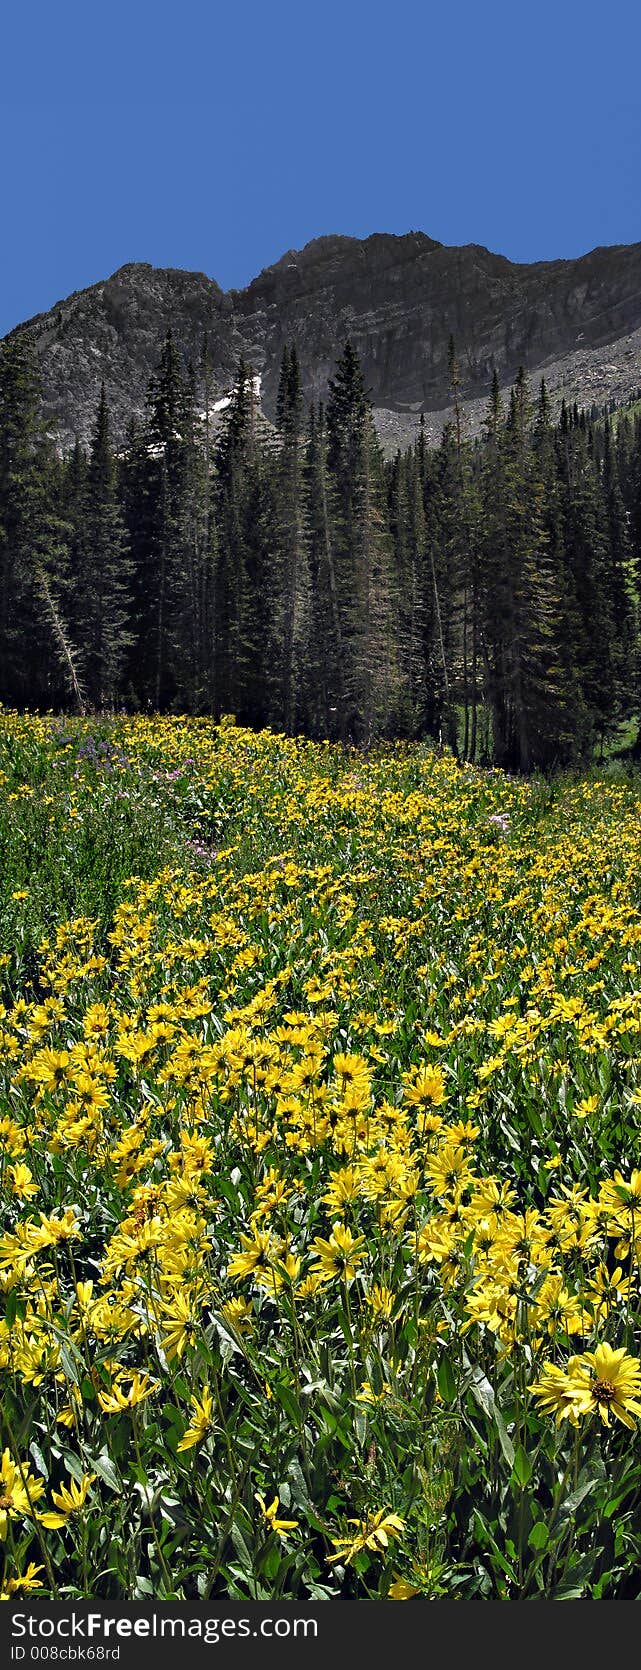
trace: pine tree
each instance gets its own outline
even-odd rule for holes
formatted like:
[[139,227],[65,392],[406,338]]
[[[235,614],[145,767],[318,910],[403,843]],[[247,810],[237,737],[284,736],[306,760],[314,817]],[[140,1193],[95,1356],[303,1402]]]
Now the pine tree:
[[167,707],[180,698],[182,663],[193,644],[193,574],[188,552],[189,535],[185,525],[188,513],[190,455],[193,444],[194,397],[183,371],[180,355],[169,329],[157,370],[151,378],[147,394],[149,455],[155,460],[155,552],[157,567],[155,645],[154,704],[157,708]]
[[153,709],[157,664],[158,557],[157,536],[158,460],[151,453],[146,429],[132,421],[129,427],[127,442],[120,470],[121,505],[126,529],[131,568],[130,589],[132,643],[124,676],[125,698],[130,705]]
[[215,388],[208,335],[205,331],[201,357],[201,372],[204,402],[203,423],[203,443],[201,459],[199,503],[200,559],[198,565],[199,627],[198,676],[199,700],[202,710],[214,714],[217,710],[217,608],[218,536],[215,508],[215,492],[213,462],[212,430]]
[[635,683],[635,648],[637,633],[636,606],[629,520],[624,503],[619,474],[619,450],[613,445],[610,421],[606,420],[603,432],[602,484],[608,540],[608,569],[606,582],[613,616],[612,665],[613,678],[611,694],[610,728],[629,717],[634,705]]
[[617,627],[608,582],[609,560],[609,539],[600,476],[585,427],[573,422],[560,432],[559,454],[564,508],[564,541],[567,573],[574,593],[577,627],[574,642],[574,665],[577,671],[592,740],[599,740],[602,745],[612,717],[612,692],[616,680],[617,646]]
[[404,682],[409,704],[412,734],[422,736],[432,729],[434,680],[432,663],[435,655],[438,664],[438,648],[434,648],[438,630],[438,620],[434,621],[434,600],[428,550],[428,538],[425,511],[425,492],[426,470],[423,454],[424,442],[424,423],[415,448],[409,451],[406,464],[407,544],[407,582],[403,583],[403,575],[399,574],[398,593],[405,606],[400,621],[399,646]]
[[352,682],[355,710],[354,735],[358,742],[370,745],[375,738],[388,733],[393,724],[400,696],[398,648],[394,630],[396,614],[391,541],[386,511],[381,454],[372,415],[368,409],[363,429],[360,465],[361,477],[354,504],[355,568],[355,590],[352,617]]
[[512,392],[507,430],[508,500],[508,537],[513,566],[512,595],[512,627],[508,661],[508,683],[512,722],[512,756],[520,771],[557,763],[567,743],[569,694],[564,677],[562,651],[563,607],[546,520],[545,491],[538,469],[531,431],[532,414],[529,388],[522,368]]
[[218,526],[217,625],[218,693],[219,711],[232,712],[244,722],[257,725],[267,723],[272,705],[270,648],[273,642],[273,579],[272,548],[275,524],[273,474],[266,448],[259,438],[253,369],[241,360],[218,444],[216,462],[216,490]]
[[203,447],[197,431],[195,378],[192,371],[185,375],[178,349],[169,330],[147,393],[147,420],[142,430],[133,431],[123,474],[128,533],[131,547],[135,640],[129,668],[144,704],[155,708],[186,707],[196,710],[208,703],[210,650],[204,651],[205,628],[201,617],[203,590],[207,590],[212,544],[209,526],[209,486]]
[[465,659],[467,616],[469,590],[466,584],[465,537],[461,525],[461,482],[455,430],[449,422],[444,428],[440,445],[435,457],[426,504],[427,547],[431,587],[432,619],[430,654],[435,695],[435,733],[440,741],[444,740],[457,757],[459,752],[458,718],[459,708],[465,709]]
[[462,719],[461,753],[464,759],[475,758],[477,749],[477,714],[479,690],[480,586],[478,560],[478,509],[469,443],[465,435],[466,420],[461,396],[460,375],[454,340],[449,338],[449,369],[453,418],[444,431],[441,451],[442,537],[447,571],[445,585],[450,668],[446,727],[452,747],[458,751],[458,709]]
[[128,581],[130,576],[125,529],[119,502],[117,462],[111,446],[108,406],[103,382],[94,428],[84,487],[84,512],[82,520],[82,550],[75,555],[78,563],[75,616],[77,645],[79,649],[87,698],[99,710],[112,705],[120,698],[126,653],[130,646]]
[[327,410],[327,456],[333,548],[343,660],[343,708],[338,720],[340,736],[368,743],[387,728],[398,700],[399,682],[393,639],[393,599],[391,545],[386,514],[382,459],[360,365],[352,344],[348,340],[330,383]]
[[62,474],[55,447],[42,419],[42,398],[33,343],[28,332],[22,331],[5,340],[0,351],[0,701],[11,704],[52,705],[69,695],[79,707],[82,701],[75,656],[59,598],[65,570],[66,534],[62,506]]
[[[86,517],[88,457],[80,439],[77,435],[73,448],[62,462],[61,499],[62,516],[66,527],[66,553],[64,569],[64,608],[71,641],[75,645],[80,645],[83,598],[83,576],[87,543]],[[78,649],[78,666],[80,669],[80,653]]]
[[292,734],[305,707],[305,670],[307,665],[310,624],[310,582],[304,532],[303,467],[303,401],[296,345],[284,348],[278,389],[276,417],[280,446],[274,485],[277,510],[275,553],[272,569],[274,657],[279,670],[278,689],[274,692],[276,717],[288,734]]
[[507,421],[503,423],[498,381],[495,377],[486,423],[486,443],[483,473],[483,555],[481,571],[484,652],[487,695],[492,717],[493,755],[496,763],[508,769],[526,772],[536,765],[553,764],[567,744],[569,692],[565,681],[561,648],[563,609],[545,518],[545,495],[531,433],[531,404],[525,375],[521,370],[511,394]]
[[246,464],[249,448],[249,375],[247,366],[241,358],[229,406],[226,411],[216,451],[216,512],[219,535],[216,586],[217,608],[216,645],[216,710],[218,714],[237,711],[241,691],[240,660],[240,639],[246,582],[246,557],[243,547],[243,534]]
[[393,551],[393,562],[395,578],[396,617],[394,627],[399,659],[400,688],[397,709],[394,719],[396,729],[402,734],[414,735],[420,723],[423,663],[421,637],[419,578],[421,548],[424,544],[424,524],[422,496],[412,453],[402,454],[399,449],[388,472],[388,515]]
[[557,636],[562,682],[566,697],[566,724],[559,728],[556,739],[559,761],[566,762],[581,758],[587,750],[589,742],[589,720],[576,663],[577,651],[576,647],[581,627],[574,582],[566,551],[562,487],[559,464],[559,437],[552,423],[550,400],[544,378],[542,378],[532,438],[536,474],[541,484],[543,520],[551,567],[558,596],[559,611]]
[[310,578],[310,631],[308,643],[307,703],[312,734],[334,738],[340,735],[343,717],[346,711],[345,657],[335,558],[333,529],[330,523],[329,498],[330,491],[327,464],[327,432],[324,407],[321,402],[317,410],[311,404],[304,472],[304,512],[306,545]]
[[415,520],[419,535],[417,547],[419,616],[419,634],[422,652],[421,695],[421,729],[441,744],[445,733],[451,738],[454,727],[450,721],[451,703],[447,640],[448,634],[444,517],[444,501],[441,487],[442,449],[429,451],[426,440],[424,418],[422,413],[415,450],[416,484]]

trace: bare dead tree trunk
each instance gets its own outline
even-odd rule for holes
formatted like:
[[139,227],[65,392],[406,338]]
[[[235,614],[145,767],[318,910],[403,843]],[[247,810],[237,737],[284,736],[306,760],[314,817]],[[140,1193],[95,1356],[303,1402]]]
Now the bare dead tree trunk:
[[60,661],[68,679],[75,698],[80,716],[86,715],[86,700],[76,663],[76,653],[70,641],[68,633],[52,594],[46,574],[40,563],[35,567],[35,577],[52,630]]

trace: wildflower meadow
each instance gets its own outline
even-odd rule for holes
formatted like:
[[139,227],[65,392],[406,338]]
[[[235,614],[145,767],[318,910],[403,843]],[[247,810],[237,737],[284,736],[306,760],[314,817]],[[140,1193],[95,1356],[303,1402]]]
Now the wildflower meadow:
[[142,717],[87,720],[0,713],[1,1224],[0,1229],[0,1553],[3,1596],[272,1599],[641,1599],[641,1334],[638,1297],[641,1242],[641,790],[633,775],[517,779],[469,766],[419,743],[357,751],[199,719]]

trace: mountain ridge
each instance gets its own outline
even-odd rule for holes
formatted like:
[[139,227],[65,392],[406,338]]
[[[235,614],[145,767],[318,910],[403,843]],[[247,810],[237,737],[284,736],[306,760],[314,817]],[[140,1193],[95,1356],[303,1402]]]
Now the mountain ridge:
[[205,332],[218,393],[230,386],[241,354],[261,376],[263,408],[273,417],[283,344],[296,340],[306,399],[324,398],[335,360],[349,335],[359,354],[381,432],[390,447],[410,437],[422,410],[435,437],[447,416],[449,399],[448,343],[453,334],[461,370],[462,392],[473,428],[496,369],[502,386],[508,387],[521,364],[531,378],[552,367],[552,395],[606,402],[614,388],[623,399],[641,384],[641,243],[601,245],[579,257],[519,264],[478,244],[447,246],[418,230],[401,234],[373,233],[364,239],[325,233],[264,268],[247,286],[225,291],[206,273],[128,261],[103,281],[76,291],[15,327],[10,336],[27,331],[33,338],[42,374],[46,413],[65,446],[90,434],[101,382],[105,382],[117,440],[123,440],[129,416],[143,414],[146,387],[169,326],[183,353],[198,369]]

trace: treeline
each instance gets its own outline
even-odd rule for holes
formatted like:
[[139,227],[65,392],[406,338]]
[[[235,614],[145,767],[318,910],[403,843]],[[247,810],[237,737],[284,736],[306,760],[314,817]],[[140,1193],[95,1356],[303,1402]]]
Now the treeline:
[[241,723],[367,745],[379,736],[432,737],[448,744],[462,757],[521,771],[584,759],[641,709],[639,607],[641,551],[641,423],[634,411],[592,421],[574,407],[554,423],[544,383],[534,404],[523,372],[504,405],[495,378],[481,438],[467,438],[454,345],[450,345],[452,419],[437,447],[428,446],[422,423],[414,445],[384,460],[357,356],[349,341],[335,367],[326,403],[305,408],[295,344],[283,351],[275,426],[260,415],[252,369],[241,362],[226,410],[217,416],[206,342],[199,368],[185,367],[170,333],[149,386],[145,421],[131,424],[126,445],[116,453],[103,389],[90,445],[61,456],[44,423],[35,357],[28,333],[7,339],[0,354],[0,701],[6,705],[233,713]]

